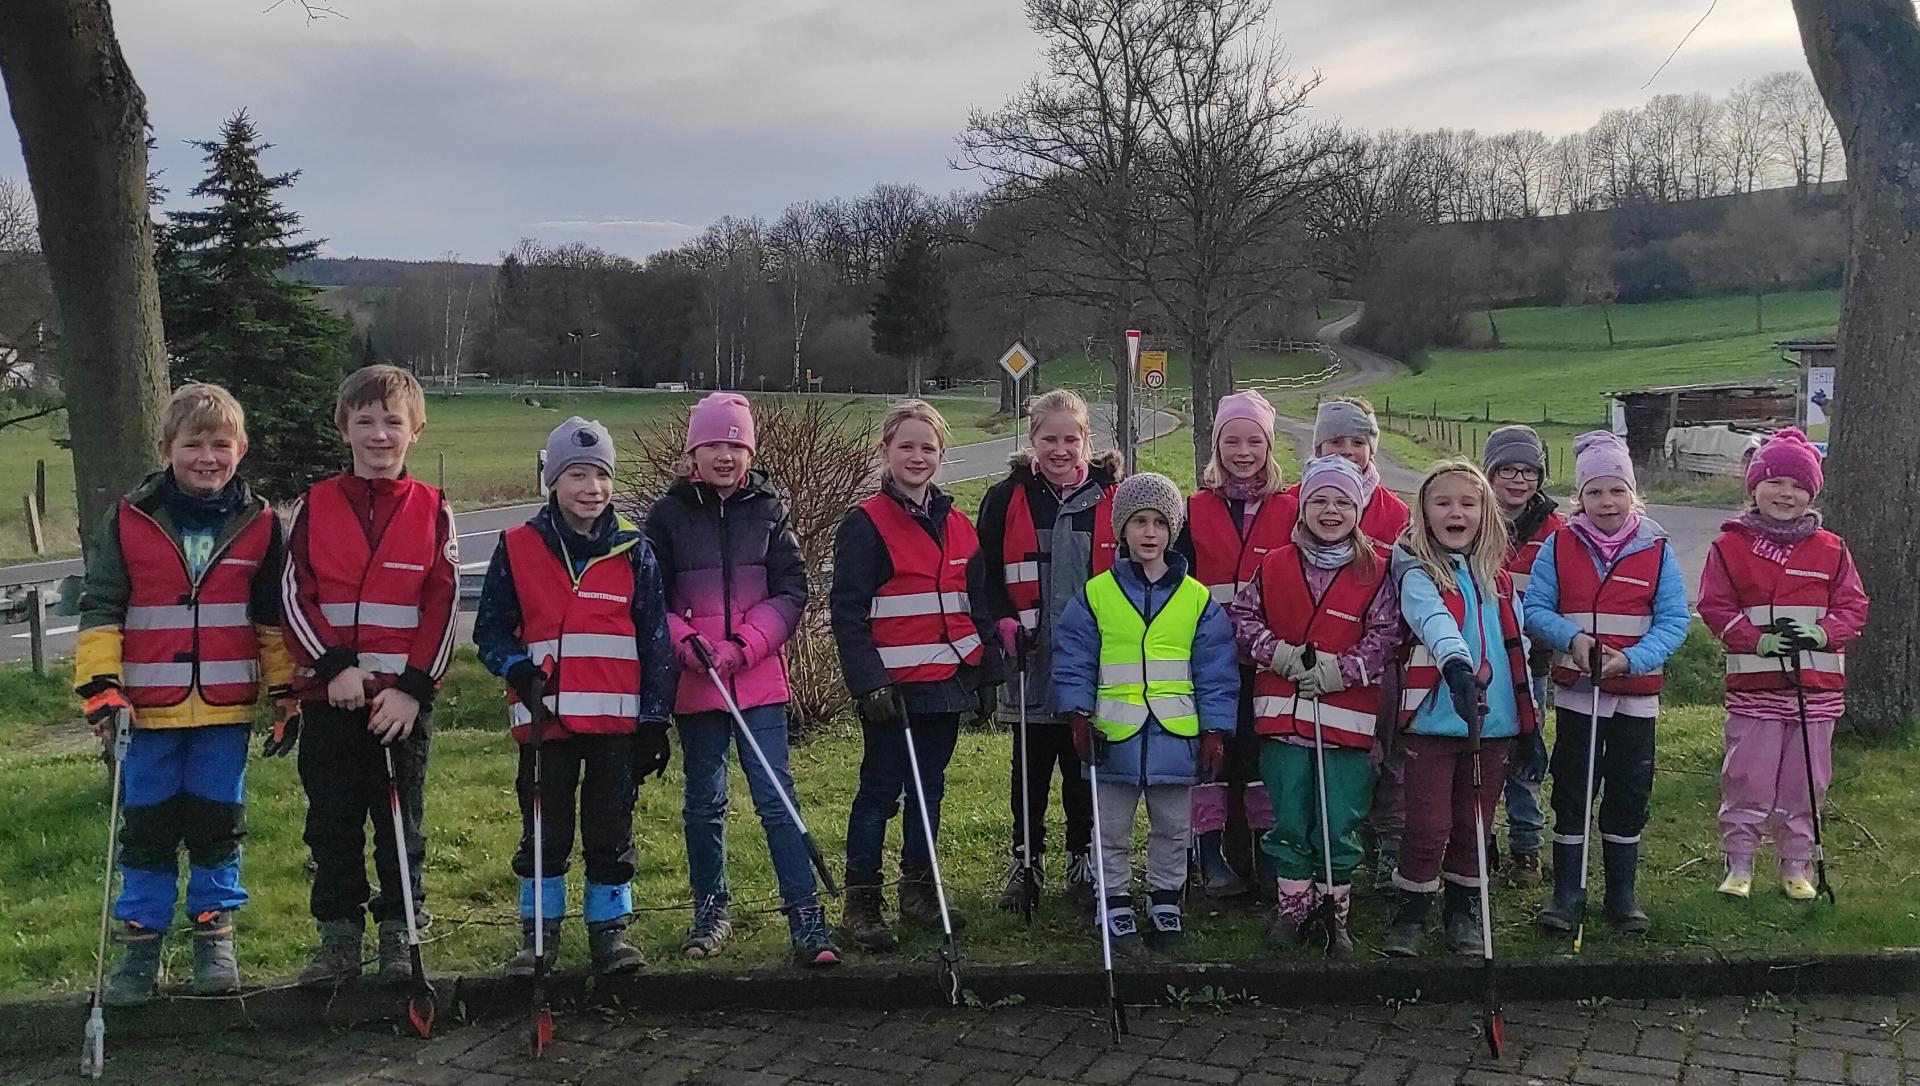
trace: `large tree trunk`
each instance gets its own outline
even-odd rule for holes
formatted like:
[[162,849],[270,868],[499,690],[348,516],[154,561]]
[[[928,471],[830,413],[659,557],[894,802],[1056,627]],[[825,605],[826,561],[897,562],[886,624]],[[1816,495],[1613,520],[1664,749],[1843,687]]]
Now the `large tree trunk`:
[[106,0],[31,0],[0,4],[0,67],[38,211],[41,240],[60,317],[67,358],[63,371],[82,538],[87,540],[113,500],[134,486],[156,463],[159,423],[168,388],[147,189],[146,102],[117,45]]
[[1841,133],[1847,162],[1850,235],[1828,470],[1830,523],[1849,543],[1873,603],[1862,651],[1850,653],[1849,718],[1862,733],[1884,738],[1911,722],[1920,700],[1920,544],[1907,500],[1920,488],[1920,282],[1920,165],[1913,152],[1920,140],[1920,23],[1911,0],[1793,0],[1811,70]]

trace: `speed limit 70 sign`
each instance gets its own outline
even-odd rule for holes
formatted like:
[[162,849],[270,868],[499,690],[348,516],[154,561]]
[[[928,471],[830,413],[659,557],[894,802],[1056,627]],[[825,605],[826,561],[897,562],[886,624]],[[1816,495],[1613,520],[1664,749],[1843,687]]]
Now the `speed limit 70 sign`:
[[1140,368],[1144,386],[1151,390],[1162,390],[1166,387],[1168,354],[1164,351],[1143,351],[1140,355]]

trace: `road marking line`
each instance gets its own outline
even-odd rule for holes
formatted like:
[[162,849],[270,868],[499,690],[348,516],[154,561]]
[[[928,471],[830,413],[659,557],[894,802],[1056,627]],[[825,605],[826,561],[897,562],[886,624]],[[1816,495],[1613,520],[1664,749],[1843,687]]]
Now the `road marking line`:
[[[78,625],[68,625],[48,629],[43,632],[48,636],[62,635],[78,632]],[[15,639],[25,639],[31,637],[31,631],[10,635]]]

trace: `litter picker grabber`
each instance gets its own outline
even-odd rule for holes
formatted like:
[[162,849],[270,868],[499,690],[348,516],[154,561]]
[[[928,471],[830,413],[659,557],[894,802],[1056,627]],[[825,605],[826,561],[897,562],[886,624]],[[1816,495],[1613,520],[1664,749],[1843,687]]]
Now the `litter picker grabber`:
[[[1326,954],[1331,958],[1336,952],[1338,907],[1333,895],[1333,874],[1331,862],[1331,846],[1324,742],[1318,698],[1311,699],[1313,709],[1315,775],[1323,864],[1326,891],[1315,905],[1313,922],[1322,924],[1326,940]],[[1316,653],[1312,643],[1303,646],[1301,660],[1303,667],[1312,668],[1316,663]]]
[[103,1014],[103,1000],[105,965],[110,928],[114,870],[117,854],[124,767],[130,743],[132,714],[123,708],[115,714],[110,746],[112,758],[108,832],[102,904],[96,960],[95,982],[90,996],[88,1017],[84,1028],[81,1074],[94,1078],[100,1078],[104,1070],[104,1049],[106,1029]]
[[828,893],[836,898],[841,892],[829,869],[822,853],[808,829],[794,800],[779,780],[758,741],[747,724],[728,686],[717,670],[711,654],[702,640],[694,637],[689,643],[718,691],[742,738],[754,755],[799,833],[812,865]]
[[1802,676],[1802,650],[1815,647],[1798,636],[1791,620],[1777,619],[1772,626],[1772,631],[1788,639],[1789,655],[1781,660],[1782,674],[1787,674],[1790,665],[1790,680],[1794,689],[1801,733],[1810,807],[1813,820],[1813,854],[1816,870],[1816,898],[1824,895],[1831,905],[1837,905],[1834,891],[1828,880],[1824,858],[1823,821],[1816,789],[1808,715]]
[[1030,796],[1030,758],[1027,697],[1028,693],[1027,668],[1031,637],[1021,625],[1015,634],[1016,664],[1019,674],[1018,743],[1019,747],[1021,822],[1021,910],[1024,922],[1030,925],[1038,903],[1039,891],[1033,864],[1031,821],[1033,815]]
[[936,842],[926,795],[922,781],[916,746],[911,729],[911,719],[906,709],[905,700],[896,687],[896,701],[909,760],[909,767],[919,807],[933,883],[941,917],[943,940],[940,954],[943,983],[951,1005],[959,1006],[961,994],[959,962],[943,879],[937,856]]
[[1599,642],[1595,639],[1588,658],[1588,677],[1592,687],[1592,699],[1581,833],[1581,866],[1577,899],[1576,930],[1572,948],[1575,954],[1582,953],[1588,898],[1593,811],[1595,798],[1602,654]]
[[1096,888],[1096,919],[1100,933],[1104,973],[1106,982],[1109,1025],[1114,1040],[1129,1032],[1124,1005],[1119,1001],[1113,962],[1111,937],[1105,883],[1105,866],[1098,792],[1097,765],[1101,758],[1100,739],[1097,735],[1093,741],[1093,756],[1087,764],[1092,802],[1091,806]]
[[545,944],[545,885],[543,791],[543,738],[550,716],[542,697],[530,705],[531,787],[532,887],[534,968],[530,1002],[529,1043],[532,1056],[542,1057],[553,1036],[552,1012],[546,990],[548,962]]
[[1485,988],[1483,1014],[1483,1029],[1490,1053],[1496,1060],[1502,1056],[1504,1044],[1504,1028],[1499,997],[1491,925],[1490,875],[1482,794],[1483,787],[1481,757],[1484,708],[1480,708],[1467,720],[1479,885],[1479,897]]
[[410,864],[406,848],[400,798],[392,747],[388,744],[383,750],[389,786],[389,804],[393,830],[393,837],[406,920],[411,973],[407,1015],[422,1039],[430,1037],[437,1009],[435,990],[427,978],[422,961],[421,946],[411,882]]

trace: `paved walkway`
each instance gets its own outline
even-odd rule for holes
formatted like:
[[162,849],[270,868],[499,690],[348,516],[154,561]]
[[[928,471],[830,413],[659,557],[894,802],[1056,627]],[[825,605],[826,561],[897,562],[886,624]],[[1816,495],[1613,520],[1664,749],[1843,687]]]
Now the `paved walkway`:
[[[449,1029],[427,1042],[386,1029],[339,1033],[241,1034],[177,1043],[127,1044],[112,1049],[106,1081],[162,1086],[262,1083],[392,1084],[490,1086],[526,1083],[632,1084],[731,1083],[772,1086],[788,1083],[966,1086],[1085,1084],[1276,1086],[1285,1083],[1347,1083],[1356,1086],[1524,1086],[1528,1084],[1742,1086],[1811,1082],[1892,1086],[1920,1079],[1920,996],[1834,999],[1784,1003],[1763,995],[1754,999],[1582,1005],[1515,1005],[1507,1009],[1508,1053],[1497,1063],[1484,1054],[1473,1007],[1405,1005],[1316,1010],[1201,1005],[1136,1011],[1132,1035],[1112,1046],[1101,1016],[1091,1011],[1016,1007],[993,1010],[736,1012],[674,1019],[587,1014],[559,1020],[556,1042],[542,1062],[524,1054],[523,1022]],[[20,1084],[72,1080],[76,1059],[66,1052],[23,1060],[0,1058],[0,1081]]]

